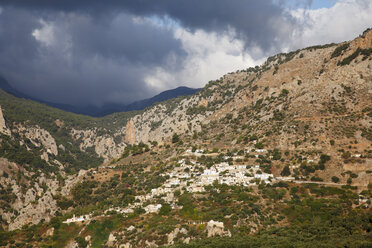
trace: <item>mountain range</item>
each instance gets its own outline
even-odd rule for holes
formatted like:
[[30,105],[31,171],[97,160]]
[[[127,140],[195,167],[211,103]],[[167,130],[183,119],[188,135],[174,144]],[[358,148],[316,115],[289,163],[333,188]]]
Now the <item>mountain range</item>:
[[165,101],[169,99],[174,98],[181,96],[191,95],[195,93],[200,90],[183,86],[178,87],[174,89],[164,91],[150,98],[137,101],[129,104],[111,103],[106,103],[101,106],[89,105],[73,105],[56,103],[43,100],[30,96],[21,92],[10,85],[8,81],[4,78],[0,76],[0,89],[4,90],[4,91],[17,97],[22,98],[33,100],[37,102],[45,104],[52,107],[71,112],[73,113],[87,115],[95,117],[100,117],[118,112],[126,112],[131,111],[142,110],[152,105],[157,102]]

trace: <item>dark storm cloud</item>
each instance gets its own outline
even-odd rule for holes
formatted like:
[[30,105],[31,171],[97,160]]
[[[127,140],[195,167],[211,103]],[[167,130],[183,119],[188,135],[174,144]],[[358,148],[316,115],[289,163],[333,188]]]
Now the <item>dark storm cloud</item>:
[[[193,31],[201,29],[207,32],[221,33],[233,29],[237,38],[244,40],[247,49],[256,45],[266,54],[289,40],[294,21],[284,9],[282,1],[273,2],[268,0],[255,1],[251,0],[140,0],[106,0],[1,0],[2,13],[0,15],[0,74],[19,89],[31,95],[45,100],[76,104],[89,103],[100,104],[107,101],[128,102],[153,95],[151,87],[147,85],[145,79],[153,74],[158,67],[176,73],[185,65],[186,55],[179,40],[174,37],[174,30],[148,21],[147,16],[159,20],[169,18],[177,22],[181,27]],[[36,40],[35,30],[42,34],[42,39]]]
[[285,39],[289,34],[279,29],[280,25],[295,25],[295,21],[291,17],[284,9],[287,2],[300,6],[309,6],[312,2],[308,0],[287,1],[283,0],[259,0],[181,0],[110,0],[106,1],[98,0],[66,0],[62,1],[56,0],[3,0],[2,3],[31,9],[40,9],[59,10],[72,12],[76,11],[84,13],[89,13],[93,15],[98,15],[109,12],[127,11],[136,15],[147,16],[151,15],[166,16],[178,21],[183,26],[191,30],[200,29],[207,31],[221,31],[230,28],[234,28],[237,32],[237,37],[246,41],[248,45],[257,45],[265,49],[270,48],[281,39]]
[[[157,66],[176,70],[175,65],[168,63],[169,56],[181,59],[184,55],[180,42],[173,37],[173,32],[165,28],[158,27],[144,20],[135,21],[134,16],[129,14],[118,14],[110,18],[106,17],[98,19],[88,15],[79,15],[72,13],[43,13],[44,25],[37,12],[14,8],[3,8],[0,18],[0,73],[19,89],[30,95],[50,101],[56,101],[64,103],[101,103],[109,101],[120,102],[129,102],[150,96],[154,94],[144,81],[145,77]],[[54,29],[52,35],[53,41],[50,45],[37,41],[32,34],[37,30],[43,30],[43,26],[50,26]]]

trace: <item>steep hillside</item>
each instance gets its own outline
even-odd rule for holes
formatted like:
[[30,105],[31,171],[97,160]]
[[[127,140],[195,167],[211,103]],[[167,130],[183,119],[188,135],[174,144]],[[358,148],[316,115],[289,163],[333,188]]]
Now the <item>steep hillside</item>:
[[[35,224],[44,219],[49,220],[56,212],[56,200],[45,194],[52,192],[55,196],[57,188],[66,195],[70,191],[65,189],[70,189],[77,181],[78,174],[84,174],[84,170],[95,167],[114,158],[120,157],[127,145],[125,141],[125,127],[128,119],[139,112],[117,113],[100,118],[96,118],[71,113],[56,109],[34,101],[16,97],[0,90],[0,157],[4,158],[0,171],[0,175],[8,175],[0,179],[1,190],[5,190],[8,186],[13,188],[12,192],[4,191],[0,202],[1,206],[0,213],[4,224],[11,230],[18,228],[29,222]],[[36,207],[37,211],[28,211]],[[176,99],[169,99],[169,102],[176,101]],[[160,96],[159,100],[165,99]]]
[[[10,240],[19,245],[63,247],[153,247],[174,245],[178,247],[290,247],[312,246],[317,247],[367,247],[371,246],[372,132],[372,30],[368,30],[353,41],[312,47],[270,57],[262,66],[227,74],[219,79],[208,83],[202,90],[191,96],[181,97],[158,103],[138,113],[118,114],[99,119],[65,113],[29,101],[19,100],[0,91],[0,103],[1,161],[1,213],[3,229],[13,230],[23,228],[13,232],[0,232],[4,245],[10,246]],[[97,166],[104,158],[106,163]]]
[[[251,68],[226,75],[218,80],[209,82],[206,87],[194,95],[170,104],[160,104],[132,118],[128,123],[131,136],[126,139],[130,143],[146,142],[150,140],[162,141],[172,136],[174,132],[192,135],[196,131],[200,131],[202,126],[214,122],[220,122],[227,114],[232,115],[231,119],[261,131],[268,129],[275,131],[274,126],[283,133],[275,146],[279,145],[283,149],[293,147],[291,137],[297,140],[299,127],[295,128],[290,125],[311,124],[306,132],[318,131],[325,137],[326,133],[320,131],[320,125],[324,128],[326,120],[331,118],[338,122],[343,128],[348,128],[341,124],[343,120],[358,126],[348,119],[355,117],[360,120],[361,126],[354,130],[367,141],[369,136],[368,123],[371,92],[371,62],[370,58],[371,50],[371,30],[353,41],[339,44],[311,47],[286,54],[280,54],[269,58],[265,64],[260,67]],[[328,130],[332,137],[341,131],[332,129]],[[292,129],[293,134],[283,134]],[[235,125],[225,125],[226,129]],[[345,137],[339,134],[339,138]]]

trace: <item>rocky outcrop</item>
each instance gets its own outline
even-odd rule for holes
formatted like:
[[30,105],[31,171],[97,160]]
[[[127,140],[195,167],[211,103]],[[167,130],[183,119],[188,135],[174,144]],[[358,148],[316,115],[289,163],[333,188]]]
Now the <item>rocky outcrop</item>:
[[184,228],[177,228],[172,231],[172,232],[168,234],[167,238],[168,242],[168,245],[173,245],[175,242],[174,241],[180,233],[181,234],[185,235],[189,232]]
[[88,171],[86,170],[80,170],[78,174],[79,175],[69,175],[65,180],[65,184],[61,191],[62,196],[63,195],[67,195],[70,194],[71,189],[79,182],[84,178]]
[[224,228],[224,223],[222,222],[218,222],[212,220],[207,223],[206,231],[207,229],[207,236],[210,237],[217,236],[215,235],[222,236],[227,236],[231,237],[231,234],[229,230],[225,231]]
[[52,227],[48,229],[47,230],[44,235],[45,237],[49,237],[54,235],[54,231],[55,231],[54,227]]
[[56,142],[52,135],[46,130],[41,128],[37,126],[33,127],[28,127],[20,126],[19,125],[18,130],[19,133],[23,133],[25,137],[31,141],[36,147],[43,147],[48,154],[52,154],[56,156],[58,155],[58,150]]
[[[58,190],[59,186],[59,182],[51,179],[47,179],[43,176],[40,177],[38,182],[31,189],[30,187],[24,195],[21,190],[21,189],[14,180],[8,182],[12,185],[13,192],[17,197],[16,201],[14,202],[12,206],[18,213],[16,216],[10,213],[3,213],[3,215],[9,224],[8,229],[11,230],[19,229],[26,224],[37,224],[42,220],[49,221],[55,214],[58,209],[57,203],[53,196],[59,193],[64,196],[69,195],[72,188],[74,186],[83,179],[87,172],[86,170],[81,170],[78,175],[72,175],[68,176],[60,192]],[[41,184],[48,185],[46,189],[40,186]],[[7,182],[0,181],[1,185]]]
[[190,106],[194,106],[197,108],[201,100],[200,96],[196,95],[193,95],[183,99],[176,103],[161,103],[147,110],[143,113],[135,116],[129,121],[126,130],[127,143],[137,143],[142,142],[146,143],[150,141],[156,141],[161,143],[169,139],[175,133],[187,133],[192,134],[192,132],[201,130],[201,126],[212,113],[211,111],[207,111],[201,114],[192,115],[186,112]]
[[366,48],[371,48],[372,46],[372,31],[370,30],[366,30],[361,36],[356,39],[355,39],[353,43],[355,47]]
[[129,243],[125,243],[127,244],[122,244],[118,247],[121,248],[132,248],[132,245]]
[[113,247],[116,241],[116,238],[113,233],[110,233],[110,234],[106,243],[107,246],[109,247]]
[[0,133],[10,136],[8,135],[11,135],[11,131],[9,129],[6,124],[6,122],[4,118],[1,106],[0,107]]
[[24,202],[19,202],[21,201],[20,192],[16,189],[17,194],[18,198],[16,203],[13,206],[15,210],[19,213],[14,220],[10,221],[8,229],[13,230],[21,228],[24,224],[38,224],[41,220],[50,221],[51,217],[53,217],[58,208],[56,202],[53,198],[51,191],[45,191],[37,186],[34,188],[32,188],[27,191]]
[[136,132],[133,120],[129,120],[127,124],[125,130],[126,130],[125,135],[125,142],[132,145],[136,142]]
[[97,130],[80,130],[72,129],[71,135],[76,141],[82,140],[79,146],[81,151],[85,151],[89,148],[93,148],[97,155],[101,157],[106,161],[110,160],[108,159],[119,157],[123,152],[126,146],[125,142],[118,142],[120,143],[115,142],[115,137],[119,136],[120,137],[124,131],[120,130],[116,133],[112,135],[105,134],[103,135],[98,135]]
[[159,246],[158,245],[157,246],[156,241],[151,241],[151,242],[147,240],[145,242],[145,247],[151,248],[155,248]]
[[67,248],[78,248],[79,247],[78,243],[74,240],[70,240],[66,246],[64,247]]
[[[33,177],[34,173],[26,170],[22,167],[3,158],[0,158],[0,185],[5,185],[12,189],[11,193],[15,199],[9,202],[11,209],[0,209],[0,214],[2,218],[8,225],[8,230],[12,230],[19,229],[26,224],[38,224],[41,220],[49,221],[59,209],[56,201],[53,196],[60,194],[64,196],[69,195],[72,188],[77,183],[81,181],[88,171],[82,170],[76,175],[71,175],[66,178],[64,186],[61,189],[59,182],[54,178],[48,178],[42,173],[36,180],[31,183],[26,183],[25,179],[19,179],[25,183],[25,187],[20,184],[18,179],[9,175],[19,174],[29,178]],[[64,176],[67,176],[62,172],[60,173]],[[2,176],[6,173],[9,176]]]

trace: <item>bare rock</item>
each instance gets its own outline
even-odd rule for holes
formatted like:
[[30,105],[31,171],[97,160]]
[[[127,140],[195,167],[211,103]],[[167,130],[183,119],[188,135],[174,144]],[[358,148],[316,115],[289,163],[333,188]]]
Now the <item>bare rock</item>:
[[112,247],[113,247],[115,242],[116,242],[116,238],[113,233],[110,233],[109,237],[106,243],[107,246]]
[[70,240],[66,246],[64,247],[67,248],[78,248],[79,247],[78,243],[74,240]]
[[97,155],[104,158],[105,162],[113,158],[119,157],[123,152],[126,146],[126,143],[116,143],[113,137],[123,135],[124,131],[120,130],[112,136],[108,135],[98,135],[96,129],[88,130],[83,130],[71,129],[71,135],[75,140],[82,139],[80,146],[80,151],[86,151],[86,149],[93,147]]
[[6,122],[4,118],[1,106],[0,107],[0,133],[10,136],[11,135],[11,131],[9,129],[6,124]]
[[50,154],[52,154],[56,156],[58,155],[58,150],[56,142],[52,135],[46,130],[41,128],[37,126],[33,127],[27,127],[19,126],[18,128],[18,132],[20,133],[24,133],[25,137],[29,139],[35,146],[40,147],[44,147],[45,151]]
[[45,236],[48,237],[49,236],[53,236],[54,232],[54,227],[49,228],[45,233]]
[[173,245],[174,243],[174,241],[178,234],[187,234],[187,230],[184,228],[178,229],[180,228],[177,228],[175,229],[170,233],[167,235],[168,242],[168,245]]
[[225,231],[224,228],[224,223],[222,222],[214,221],[212,220],[207,223],[207,236],[210,237],[217,236],[215,235],[222,236],[231,236],[231,235],[230,231]]
[[122,244],[118,247],[121,248],[132,248],[132,246],[129,242],[125,244]]
[[125,138],[125,142],[126,142],[130,144],[134,144],[136,140],[135,141],[136,135],[135,137],[136,132],[133,120],[132,120],[128,121],[128,122],[126,126]]

